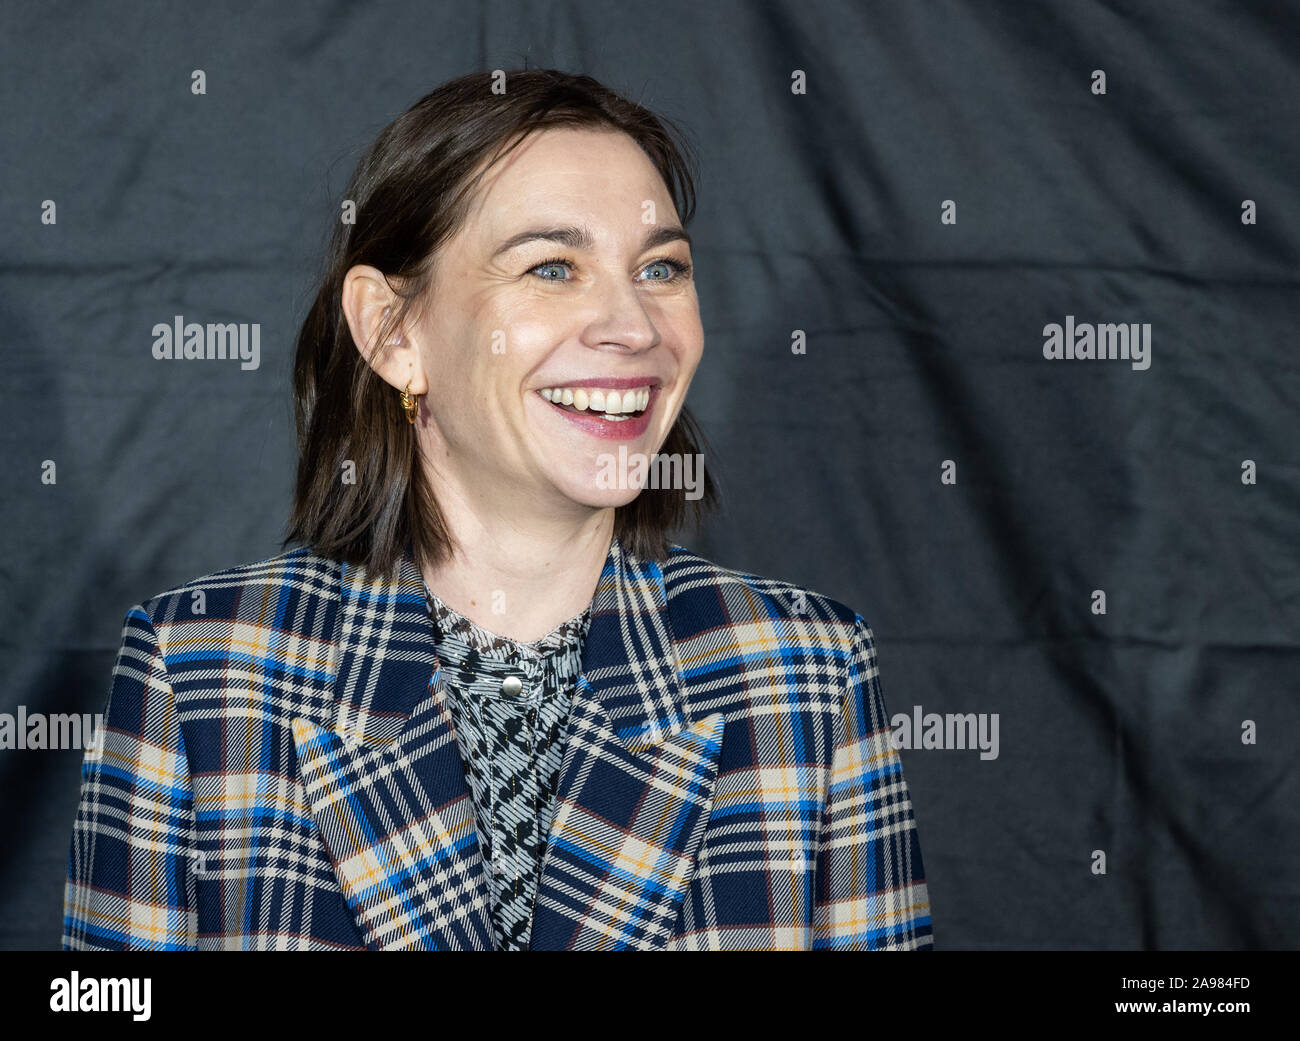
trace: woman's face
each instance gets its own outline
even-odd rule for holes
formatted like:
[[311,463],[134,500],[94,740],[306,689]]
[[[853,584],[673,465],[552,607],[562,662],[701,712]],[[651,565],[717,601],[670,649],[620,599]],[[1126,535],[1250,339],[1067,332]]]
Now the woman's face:
[[429,306],[410,334],[428,385],[419,428],[428,464],[474,501],[503,510],[597,508],[626,504],[636,496],[635,480],[604,488],[624,446],[630,463],[639,452],[648,458],[662,445],[682,406],[703,349],[703,333],[688,244],[680,230],[676,209],[658,172],[632,138],[617,132],[548,128],[525,141],[484,177],[465,224],[437,256]]

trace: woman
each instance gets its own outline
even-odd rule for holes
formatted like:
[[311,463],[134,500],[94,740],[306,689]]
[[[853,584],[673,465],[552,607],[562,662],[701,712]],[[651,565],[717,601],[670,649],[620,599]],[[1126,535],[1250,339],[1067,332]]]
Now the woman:
[[295,377],[300,463],[289,539],[300,548],[192,581],[128,611],[101,742],[86,757],[66,888],[64,948],[914,949],[932,946],[928,899],[909,795],[890,737],[870,628],[849,607],[786,583],[728,571],[665,539],[712,491],[657,486],[650,473],[682,476],[701,455],[684,400],[704,344],[687,232],[695,198],[684,150],[660,120],[588,78],[536,70],[464,77],[440,87],[383,131],[353,177],[321,288],[298,339]]

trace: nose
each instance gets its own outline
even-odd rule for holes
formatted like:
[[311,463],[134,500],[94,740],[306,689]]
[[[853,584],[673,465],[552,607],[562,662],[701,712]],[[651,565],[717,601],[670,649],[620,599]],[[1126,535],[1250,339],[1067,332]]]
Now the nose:
[[612,349],[634,354],[643,353],[659,343],[662,338],[635,285],[610,278],[594,293],[587,297],[595,313],[584,331],[583,342],[594,349]]

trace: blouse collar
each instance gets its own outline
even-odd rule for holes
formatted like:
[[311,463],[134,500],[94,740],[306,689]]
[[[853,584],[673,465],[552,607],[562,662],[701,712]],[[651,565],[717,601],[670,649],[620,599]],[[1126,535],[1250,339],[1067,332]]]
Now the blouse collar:
[[425,582],[424,592],[436,633],[438,657],[444,666],[460,666],[472,657],[476,670],[485,670],[493,674],[503,674],[503,670],[520,672],[527,680],[539,680],[545,672],[557,673],[564,678],[573,679],[581,670],[583,645],[589,628],[591,609],[590,604],[579,614],[561,623],[545,635],[534,641],[520,641],[488,630],[449,606],[432,592]]

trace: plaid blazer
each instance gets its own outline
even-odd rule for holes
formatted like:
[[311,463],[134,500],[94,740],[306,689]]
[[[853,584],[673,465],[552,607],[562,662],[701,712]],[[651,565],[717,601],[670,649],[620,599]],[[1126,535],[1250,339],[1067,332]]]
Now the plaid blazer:
[[[128,611],[101,734],[85,754],[65,890],[63,949],[491,949],[490,895],[471,799],[447,707],[419,570],[408,554],[392,581],[375,580],[362,569],[300,549],[193,580]],[[871,630],[861,617],[837,602],[789,584],[721,568],[677,545],[663,564],[639,560],[613,539],[597,588],[535,907],[530,949],[917,949],[933,947],[929,903],[909,791],[890,734]]]

